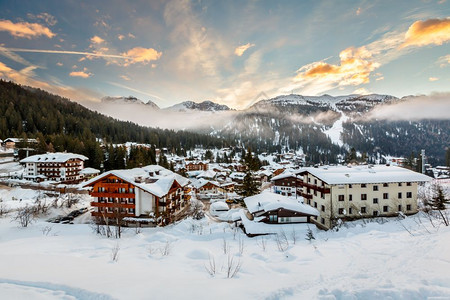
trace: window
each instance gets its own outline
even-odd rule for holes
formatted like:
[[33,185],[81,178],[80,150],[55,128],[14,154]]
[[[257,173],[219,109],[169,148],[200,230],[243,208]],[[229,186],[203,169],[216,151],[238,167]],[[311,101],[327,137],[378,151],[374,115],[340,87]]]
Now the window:
[[352,195],[350,193],[349,197],[349,201],[352,201]]
[[398,194],[398,199],[402,199],[402,194],[400,191]]
[[314,202],[314,207],[317,208],[317,202]]
[[269,221],[272,222],[278,222],[278,216],[276,215],[269,215]]
[[373,204],[377,204],[378,202],[378,198],[373,198]]
[[400,181],[398,184],[399,187],[403,185],[402,184]]
[[349,188],[352,188],[352,184],[349,184]]
[[325,206],[323,205],[321,205],[321,211],[324,212],[325,212]]
[[388,212],[388,206],[383,206],[383,212]]
[[366,188],[368,186],[365,184],[361,184],[361,188]]
[[350,206],[349,210],[349,214],[352,214],[352,208]]
[[411,206],[409,203],[406,207],[406,210],[409,211],[413,208]]
[[373,216],[375,217],[379,215],[379,212],[377,211],[373,211]]
[[389,199],[389,194],[387,193],[383,193],[383,199]]
[[107,211],[111,213],[112,211],[113,213],[113,208],[112,207],[108,207]]
[[402,205],[398,205],[398,211],[402,211]]
[[111,197],[109,197],[108,200],[109,203],[112,203],[113,202],[113,198]]
[[344,195],[338,195],[338,201],[344,201]]
[[129,198],[128,201],[129,204],[134,204],[135,203],[135,199],[131,198]]
[[344,213],[344,208],[339,208],[338,210],[338,214],[343,215]]
[[373,187],[373,191],[378,191],[378,185],[374,185]]
[[367,194],[361,194],[361,200],[367,200]]
[[383,187],[388,187],[390,185],[387,183],[383,183]]
[[314,184],[317,185],[317,179],[314,179]]
[[411,182],[407,182],[407,186],[411,186],[413,184]]
[[130,214],[134,214],[135,213],[135,209],[131,208],[129,208],[128,211]]
[[311,205],[311,200],[309,198],[307,201],[308,206],[309,205]]
[[324,224],[325,224],[325,222],[324,218],[321,218],[321,223]]
[[361,212],[363,214],[367,213],[366,212],[366,207],[361,207],[360,213]]
[[412,198],[412,192],[407,192],[406,194],[406,198]]

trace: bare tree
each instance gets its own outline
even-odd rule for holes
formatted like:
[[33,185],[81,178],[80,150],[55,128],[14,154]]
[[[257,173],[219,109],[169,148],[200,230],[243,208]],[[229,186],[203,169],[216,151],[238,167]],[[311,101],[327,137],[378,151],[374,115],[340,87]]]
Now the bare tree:
[[111,253],[111,259],[113,262],[117,262],[119,258],[119,254],[120,248],[119,243],[116,243],[114,247],[112,248]]
[[262,237],[256,239],[256,241],[257,245],[261,247],[261,249],[265,252],[266,250],[267,242],[264,236],[260,236]]
[[208,258],[208,265],[205,265],[205,268],[209,275],[213,277],[214,277],[216,273],[216,265],[214,256],[211,256],[209,253]]
[[200,219],[204,218],[203,204],[201,201],[195,200],[197,201],[192,201],[191,208],[192,217],[196,220],[200,220]]
[[170,254],[172,246],[170,241],[168,240],[167,239],[164,245],[160,250],[162,256],[168,256]]
[[243,240],[242,236],[239,236],[239,241],[238,239],[239,247],[239,251],[240,255],[242,255],[244,251],[245,247],[244,238]]
[[234,256],[231,256],[230,252],[227,257],[226,266],[226,270],[227,278],[231,278],[235,277],[240,270],[242,265],[242,263],[240,259],[239,259],[236,261]]
[[230,248],[230,247],[226,239],[225,240],[225,236],[223,239],[222,248],[224,254],[227,254],[229,252]]
[[281,232],[280,232],[275,235],[275,239],[277,247],[280,252],[282,252],[286,251],[289,245],[289,243],[285,232],[283,231],[285,230],[281,230]]
[[15,216],[13,216],[12,221],[15,221],[19,223],[21,227],[26,227],[34,221],[34,213],[33,208],[26,205],[26,206],[19,209],[17,211]]
[[41,229],[41,230],[43,234],[43,235],[48,236],[48,235],[51,231],[52,230],[52,226],[46,226]]

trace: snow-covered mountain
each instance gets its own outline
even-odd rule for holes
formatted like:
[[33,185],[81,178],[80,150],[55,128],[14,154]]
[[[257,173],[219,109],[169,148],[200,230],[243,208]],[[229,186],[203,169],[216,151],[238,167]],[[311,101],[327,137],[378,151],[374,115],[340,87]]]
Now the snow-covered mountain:
[[212,111],[210,112],[219,111],[227,111],[231,110],[228,106],[215,103],[209,100],[198,103],[191,101],[185,101],[167,108],[166,109],[166,110],[183,112],[184,111]]
[[133,96],[123,97],[120,96],[116,97],[106,96],[108,97],[103,97],[101,100],[102,103],[117,104],[133,104],[144,105],[149,108],[159,110],[160,108],[155,103],[150,100],[146,102]]

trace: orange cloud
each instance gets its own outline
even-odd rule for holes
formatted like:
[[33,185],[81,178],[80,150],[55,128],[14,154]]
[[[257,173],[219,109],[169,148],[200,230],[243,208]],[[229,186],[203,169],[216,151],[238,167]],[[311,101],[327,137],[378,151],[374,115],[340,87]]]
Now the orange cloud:
[[88,78],[92,76],[92,74],[91,73],[87,73],[83,71],[74,71],[69,74],[69,76],[75,77]]
[[445,19],[431,19],[424,21],[417,21],[412,24],[409,28],[405,35],[405,42],[399,47],[402,48],[412,46],[424,46],[432,44],[438,45],[442,45],[450,40],[450,18]]
[[29,39],[41,36],[42,35],[49,37],[47,38],[51,38],[56,35],[48,28],[37,23],[33,23],[23,22],[13,23],[8,20],[0,20],[0,31],[7,31],[12,35],[16,37],[27,38]]
[[234,53],[238,56],[242,56],[246,50],[247,50],[252,47],[256,45],[254,44],[246,43],[248,44],[242,45],[240,46],[235,49]]
[[435,77],[429,77],[429,81],[431,82],[439,80],[439,78]]
[[338,83],[338,85],[358,85],[370,82],[369,76],[371,72],[378,68],[380,64],[370,60],[372,56],[370,52],[364,47],[356,48],[350,47],[340,52],[340,65],[329,64],[322,61],[312,63],[304,66],[297,71],[298,73],[294,80],[299,81],[311,80],[322,82]]
[[147,48],[138,47],[131,49],[126,53],[122,53],[122,55],[128,57],[127,62],[125,65],[128,65],[138,63],[148,64],[151,61],[157,60],[161,57],[162,53],[152,48]]
[[106,41],[98,36],[95,36],[90,39],[92,43],[97,44],[104,43],[102,42]]

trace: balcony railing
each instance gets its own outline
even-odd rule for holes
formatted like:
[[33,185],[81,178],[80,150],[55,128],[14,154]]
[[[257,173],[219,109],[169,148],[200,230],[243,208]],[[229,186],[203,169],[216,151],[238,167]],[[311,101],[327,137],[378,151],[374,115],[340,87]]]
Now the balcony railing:
[[133,193],[112,193],[105,191],[103,192],[92,192],[91,195],[93,197],[102,197],[106,198],[110,197],[117,198],[135,198],[135,194]]
[[89,204],[94,207],[108,207],[125,208],[135,208],[135,204],[127,203],[120,203],[102,202],[96,202],[94,201]]

